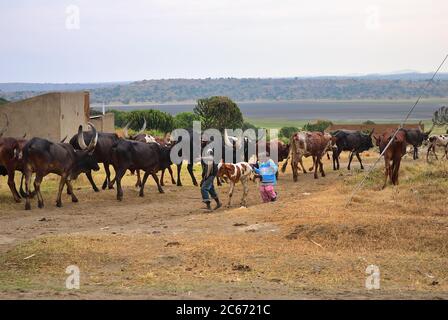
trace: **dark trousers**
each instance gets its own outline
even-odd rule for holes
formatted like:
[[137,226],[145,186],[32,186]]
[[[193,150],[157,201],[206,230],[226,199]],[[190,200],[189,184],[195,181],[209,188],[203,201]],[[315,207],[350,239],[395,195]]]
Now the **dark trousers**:
[[214,182],[215,176],[209,176],[208,178],[204,180],[202,185],[201,187],[201,191],[203,202],[208,202],[210,201],[210,197],[214,199],[217,199],[218,197],[214,187]]

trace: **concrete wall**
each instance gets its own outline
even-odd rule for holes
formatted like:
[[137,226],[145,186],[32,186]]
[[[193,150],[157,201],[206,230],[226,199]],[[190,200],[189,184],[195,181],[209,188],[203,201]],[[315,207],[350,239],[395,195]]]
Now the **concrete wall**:
[[[85,111],[85,92],[55,92],[41,95],[27,99],[2,105],[0,107],[0,113],[6,113],[9,118],[9,127],[3,136],[21,137],[26,133],[26,138],[38,137],[45,138],[55,142],[59,141],[67,135],[70,137],[76,133],[77,129],[81,123],[87,129],[88,112]],[[4,116],[0,115],[0,126],[4,126],[5,121]]]
[[70,138],[76,133],[80,124],[82,124],[85,130],[88,130],[87,125],[89,118],[89,96],[88,92],[65,92],[61,93],[60,134],[59,140],[67,136]]
[[91,118],[90,120],[97,130],[101,132],[112,133],[116,132],[115,131],[114,120],[114,114],[112,113],[106,113],[105,115],[97,116]]

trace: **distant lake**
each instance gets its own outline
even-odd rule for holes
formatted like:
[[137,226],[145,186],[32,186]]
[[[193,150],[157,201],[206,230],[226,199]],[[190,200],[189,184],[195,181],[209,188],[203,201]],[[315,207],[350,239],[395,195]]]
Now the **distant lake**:
[[[296,101],[292,102],[242,102],[238,104],[245,118],[254,119],[266,119],[307,120],[326,119],[334,121],[366,120],[381,121],[399,121],[404,117],[413,104],[413,102],[363,101],[338,102],[333,101],[329,102],[323,101]],[[126,111],[148,109],[155,109],[167,112],[173,115],[182,112],[193,110],[195,104],[183,104],[175,105],[163,104],[165,105],[135,106],[114,106],[110,108]],[[422,102],[418,104],[409,120],[418,120],[431,119],[433,112],[441,106],[440,104],[427,102]]]

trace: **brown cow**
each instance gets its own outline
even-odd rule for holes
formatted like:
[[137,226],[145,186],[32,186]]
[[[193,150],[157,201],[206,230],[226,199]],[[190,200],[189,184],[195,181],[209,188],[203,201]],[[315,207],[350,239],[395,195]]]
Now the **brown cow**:
[[14,179],[15,173],[16,170],[23,171],[23,162],[21,158],[21,151],[27,140],[23,139],[18,139],[10,137],[2,137],[4,133],[7,129],[9,124],[8,116],[4,114],[6,118],[6,126],[0,130],[0,175],[8,175],[8,185],[15,201],[20,203],[20,196],[17,190]]
[[[406,131],[403,129],[399,129],[393,141],[386,150],[384,154],[385,164],[385,178],[384,182],[383,189],[386,187],[388,178],[389,177],[391,181],[394,185],[398,185],[398,178],[401,159],[406,153],[407,140],[406,139]],[[394,134],[396,130],[390,129],[380,135],[374,135],[374,139],[376,140],[376,144],[379,148],[381,154]]]
[[250,176],[252,172],[252,168],[249,163],[245,162],[240,162],[235,164],[231,163],[226,163],[222,162],[218,164],[218,178],[224,178],[229,180],[230,184],[229,198],[228,202],[227,207],[230,207],[231,203],[231,199],[233,194],[234,188],[236,183],[241,182],[243,186],[243,196],[241,202],[241,206],[246,207],[246,199],[248,192],[248,185]]
[[[298,164],[300,163],[303,171],[306,172],[302,160],[303,156],[307,157],[312,156],[313,160],[314,178],[318,179],[317,169],[321,172],[322,177],[324,177],[325,173],[323,168],[322,157],[330,147],[331,143],[331,137],[329,134],[325,134],[321,132],[312,132],[302,131],[294,134],[290,140],[290,149],[289,158],[291,158],[291,163],[293,174],[293,179],[295,183],[298,178]],[[288,158],[282,167],[282,172],[285,172],[288,162]]]

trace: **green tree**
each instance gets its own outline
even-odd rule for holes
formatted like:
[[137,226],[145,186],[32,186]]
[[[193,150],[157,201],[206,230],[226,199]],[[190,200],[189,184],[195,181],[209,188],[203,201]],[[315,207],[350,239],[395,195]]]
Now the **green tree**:
[[195,108],[194,109],[194,113],[199,117],[203,129],[215,128],[222,131],[226,128],[231,129],[242,128],[244,122],[242,114],[237,104],[227,97],[221,96],[214,96],[209,98],[199,99]]
[[375,122],[371,120],[366,120],[368,121],[365,121],[361,124],[368,125],[374,125],[375,123]]
[[195,113],[191,112],[182,112],[177,114],[174,118],[174,128],[179,128],[188,129],[193,127],[193,121],[200,121],[200,118]]
[[324,132],[327,128],[333,124],[331,121],[325,120],[317,120],[316,123],[308,123],[304,125],[303,130],[308,131],[317,131]]
[[0,98],[0,105],[4,104],[9,103],[9,101],[1,97]]
[[145,118],[147,123],[146,129],[150,130],[157,130],[163,132],[168,132],[173,130],[174,126],[174,121],[173,116],[165,112],[158,110],[150,109],[148,110],[138,110],[132,111],[127,114],[127,121],[131,123],[130,128],[134,130],[139,130],[142,126]]
[[299,131],[300,130],[296,127],[291,126],[289,127],[282,127],[280,130],[279,135],[280,137],[284,137],[289,139],[294,133]]

